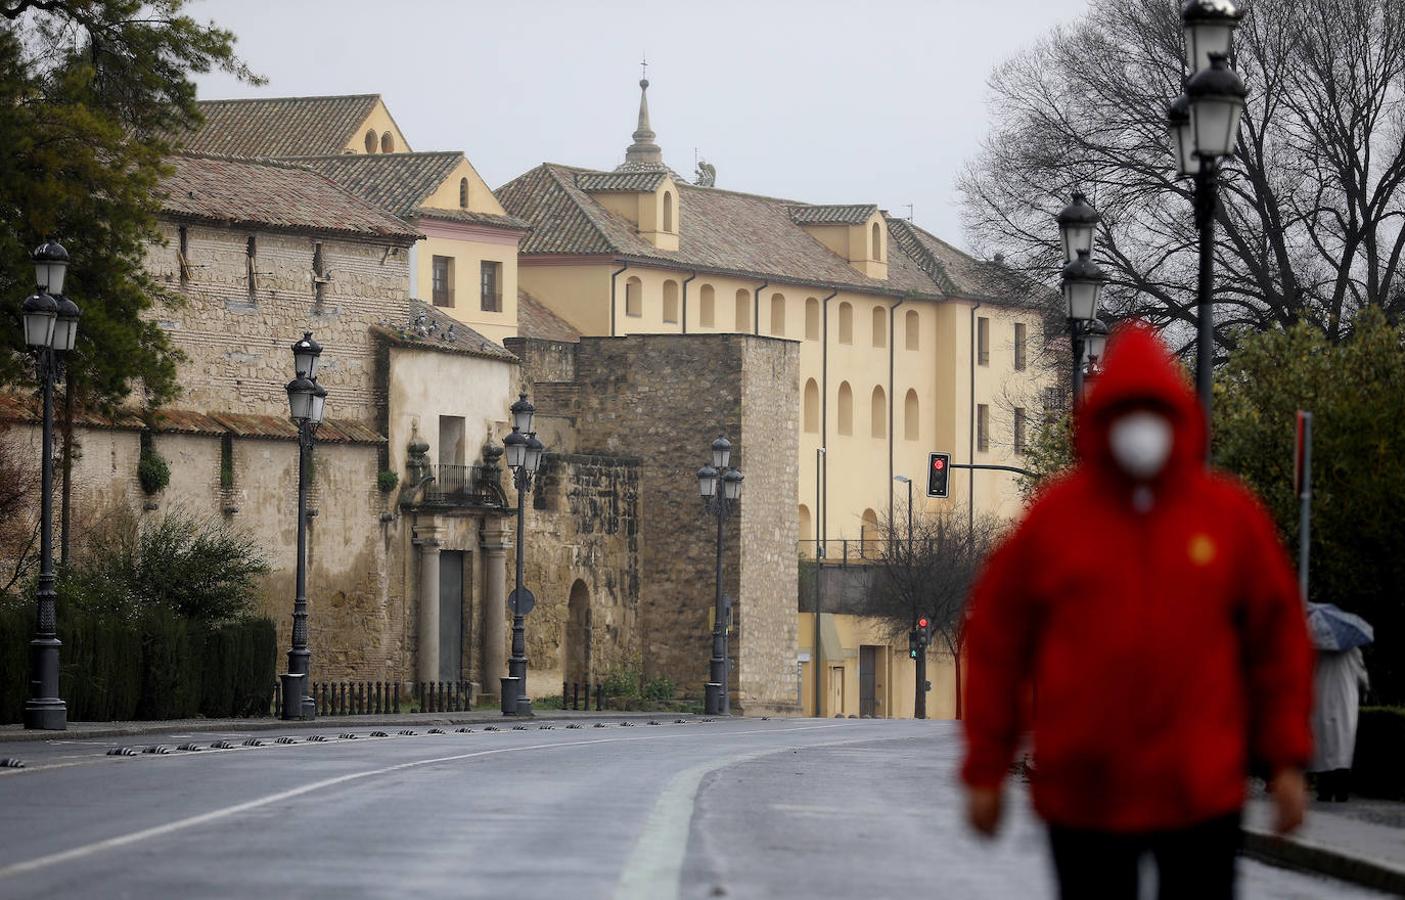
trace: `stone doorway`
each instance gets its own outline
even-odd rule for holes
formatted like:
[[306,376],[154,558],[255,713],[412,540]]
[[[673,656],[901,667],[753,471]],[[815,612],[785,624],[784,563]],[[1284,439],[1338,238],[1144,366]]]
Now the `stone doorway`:
[[578,579],[573,583],[569,596],[564,642],[563,680],[568,683],[590,685],[592,672],[591,646],[592,624],[589,590],[583,580]]

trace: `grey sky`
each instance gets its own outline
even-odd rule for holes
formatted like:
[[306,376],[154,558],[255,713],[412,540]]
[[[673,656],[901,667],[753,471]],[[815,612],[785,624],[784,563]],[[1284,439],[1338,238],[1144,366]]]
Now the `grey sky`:
[[987,127],[987,77],[995,65],[1086,10],[1087,0],[866,0],[819,0],[542,2],[448,2],[444,0],[201,0],[191,10],[196,17],[211,18],[238,34],[240,53],[269,83],[256,90],[218,74],[199,79],[201,98],[380,92],[415,150],[462,149],[493,188],[544,161],[611,169],[621,161],[636,120],[640,55],[648,52],[652,124],[669,165],[691,179],[695,149],[718,169],[718,186],[811,202],[874,202],[900,216],[912,202],[917,223],[964,248],[953,181],[961,166],[976,152]]

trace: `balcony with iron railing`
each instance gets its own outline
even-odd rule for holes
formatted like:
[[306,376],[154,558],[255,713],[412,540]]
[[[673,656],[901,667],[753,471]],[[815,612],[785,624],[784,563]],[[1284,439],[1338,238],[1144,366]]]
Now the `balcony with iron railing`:
[[459,465],[445,464],[432,467],[433,481],[427,485],[424,497],[426,503],[446,505],[481,507],[500,509],[508,508],[506,497],[497,479],[499,468],[480,465]]

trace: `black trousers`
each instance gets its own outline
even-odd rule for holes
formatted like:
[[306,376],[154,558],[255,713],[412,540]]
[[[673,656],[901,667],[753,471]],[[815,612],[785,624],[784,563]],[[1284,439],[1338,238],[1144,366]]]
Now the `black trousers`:
[[1238,812],[1184,828],[1142,833],[1117,833],[1049,825],[1049,835],[1062,900],[1137,900],[1141,858],[1150,853],[1157,868],[1158,900],[1233,900],[1235,893],[1236,858],[1240,845],[1240,816]]

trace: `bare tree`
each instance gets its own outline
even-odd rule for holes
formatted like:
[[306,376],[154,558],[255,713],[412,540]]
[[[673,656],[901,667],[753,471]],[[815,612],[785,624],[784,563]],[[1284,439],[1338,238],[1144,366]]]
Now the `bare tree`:
[[[930,619],[933,635],[953,658],[956,671],[957,719],[962,715],[960,675],[965,610],[970,591],[985,559],[1001,536],[1005,524],[992,517],[978,516],[971,523],[963,511],[908,518],[905,502],[895,510],[894,521],[880,521],[885,552],[873,562],[868,612],[888,622],[890,637],[900,637],[913,629],[921,616]],[[921,710],[925,677],[919,664],[917,679],[917,699]]]
[[[1357,309],[1376,304],[1394,317],[1405,310],[1401,184],[1405,171],[1405,5],[1397,0],[1250,0],[1238,35],[1235,65],[1251,91],[1237,153],[1225,162],[1217,224],[1216,330],[1219,347],[1232,347],[1236,328],[1261,330],[1306,319],[1335,341],[1347,331]],[[969,234],[982,252],[1002,253],[1008,267],[1048,284],[1062,262],[1052,217],[1076,188],[1088,193],[1102,214],[1098,259],[1113,278],[1105,297],[1113,317],[1142,316],[1189,344],[1195,318],[1196,253],[1191,184],[1176,177],[1165,122],[1165,107],[1183,87],[1179,0],[1093,0],[1086,16],[997,68],[990,79],[994,123],[981,152],[958,179]]]
[[34,561],[34,553],[39,534],[38,519],[35,513],[39,485],[38,466],[28,462],[6,424],[0,423],[0,599],[27,575]]

